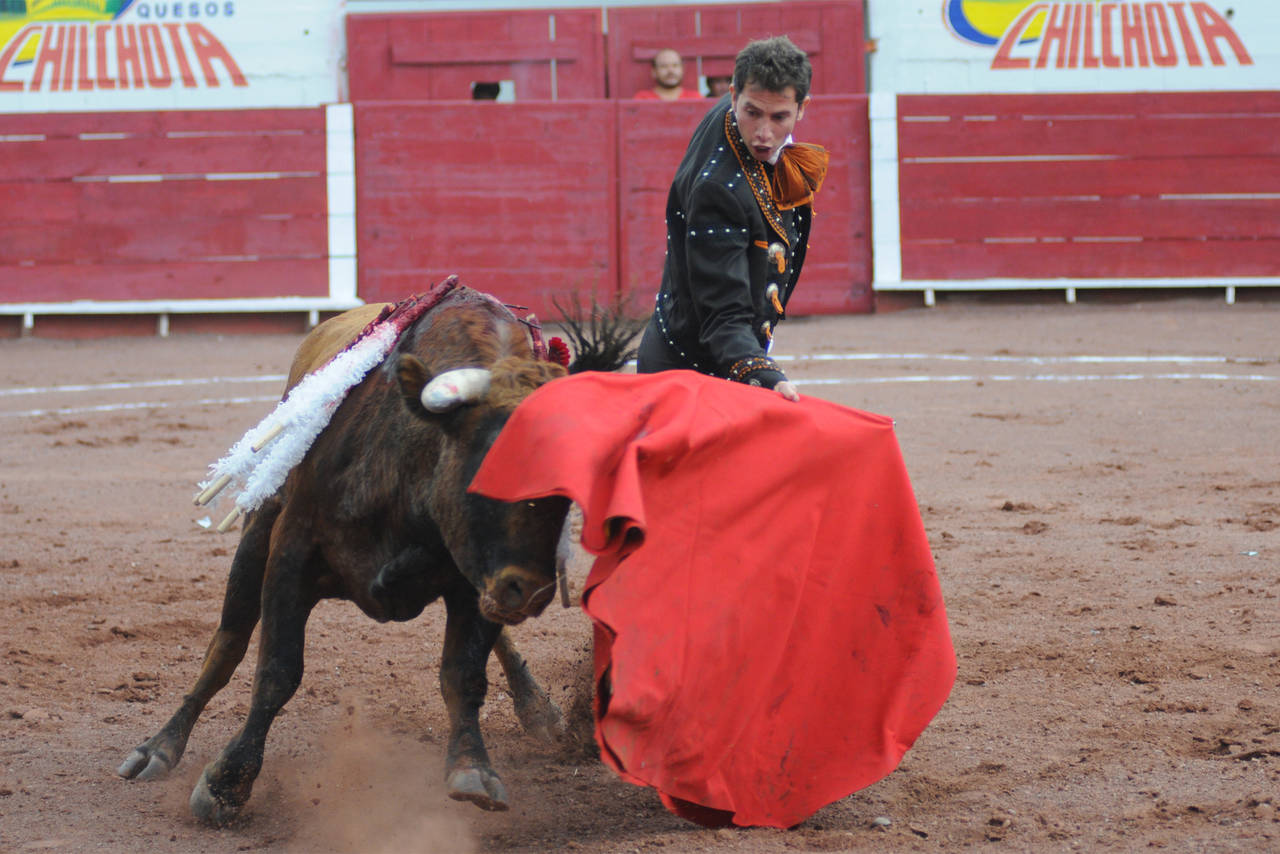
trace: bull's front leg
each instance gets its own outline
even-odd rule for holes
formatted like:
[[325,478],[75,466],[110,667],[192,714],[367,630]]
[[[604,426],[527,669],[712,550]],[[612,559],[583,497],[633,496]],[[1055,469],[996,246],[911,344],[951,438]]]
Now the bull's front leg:
[[479,725],[479,712],[487,691],[486,663],[502,627],[480,616],[475,591],[456,589],[445,594],[447,619],[440,677],[442,694],[450,717],[450,732],[446,761],[446,791],[452,799],[469,801],[486,810],[508,810],[506,791],[498,775],[492,770]]
[[151,780],[163,777],[176,766],[183,754],[194,724],[212,697],[226,685],[243,658],[258,620],[262,584],[272,527],[280,511],[280,504],[274,500],[248,516],[233,562],[224,597],[219,625],[206,651],[198,678],[178,709],[159,732],[132,750],[116,771],[122,777],[141,780]]
[[302,679],[306,622],[316,601],[314,592],[306,582],[304,576],[308,556],[304,547],[281,544],[274,547],[268,563],[262,594],[262,612],[258,662],[254,680],[250,710],[243,726],[217,758],[206,766],[191,795],[189,805],[194,815],[203,822],[214,825],[223,825],[235,818],[249,797],[262,765],[266,736],[275,717],[296,691]]
[[[368,587],[369,596],[380,610],[370,612],[375,619],[405,621],[416,618],[436,594],[430,583],[442,561],[423,546],[409,546],[382,565]],[[518,717],[527,732],[546,743],[556,743],[566,735],[567,729],[562,712],[536,680],[508,631],[504,630],[499,635],[493,648],[507,679]]]

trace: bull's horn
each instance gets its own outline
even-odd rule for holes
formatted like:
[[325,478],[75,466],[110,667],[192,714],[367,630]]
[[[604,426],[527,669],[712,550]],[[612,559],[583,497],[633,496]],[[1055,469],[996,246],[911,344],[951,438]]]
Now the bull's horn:
[[481,399],[488,391],[491,375],[489,370],[481,368],[460,368],[442,373],[425,385],[420,395],[422,404],[427,411],[438,413],[443,413],[465,403],[472,403]]

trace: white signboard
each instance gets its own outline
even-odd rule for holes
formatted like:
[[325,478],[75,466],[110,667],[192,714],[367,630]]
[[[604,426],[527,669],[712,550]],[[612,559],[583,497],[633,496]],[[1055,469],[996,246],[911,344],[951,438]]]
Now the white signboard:
[[0,112],[96,111],[314,106],[339,100],[339,60],[343,53],[343,0],[151,0],[0,0]]
[[870,74],[872,91],[906,93],[1252,90],[1280,88],[1280,3],[1275,0],[1228,0],[1165,2],[1038,2],[1034,0],[871,0],[869,19],[870,34],[876,43]]

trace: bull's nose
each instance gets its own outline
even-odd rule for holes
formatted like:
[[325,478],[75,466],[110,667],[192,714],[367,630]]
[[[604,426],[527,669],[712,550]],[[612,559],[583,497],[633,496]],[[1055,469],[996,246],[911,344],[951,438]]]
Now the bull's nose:
[[518,578],[506,578],[497,585],[494,591],[494,598],[501,607],[507,610],[514,611],[521,610],[523,605],[528,599],[531,592],[528,588],[526,580]]
[[539,609],[542,600],[548,599],[553,590],[554,580],[549,580],[518,567],[508,566],[498,572],[487,586],[488,594],[500,609],[509,612],[520,612],[527,613]]

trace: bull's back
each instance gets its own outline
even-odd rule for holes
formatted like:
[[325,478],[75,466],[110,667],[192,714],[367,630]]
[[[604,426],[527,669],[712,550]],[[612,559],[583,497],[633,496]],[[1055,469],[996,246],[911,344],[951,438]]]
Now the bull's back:
[[292,389],[307,374],[321,367],[351,343],[359,334],[390,303],[372,303],[346,311],[319,324],[306,336],[296,352],[290,369],[286,390]]

